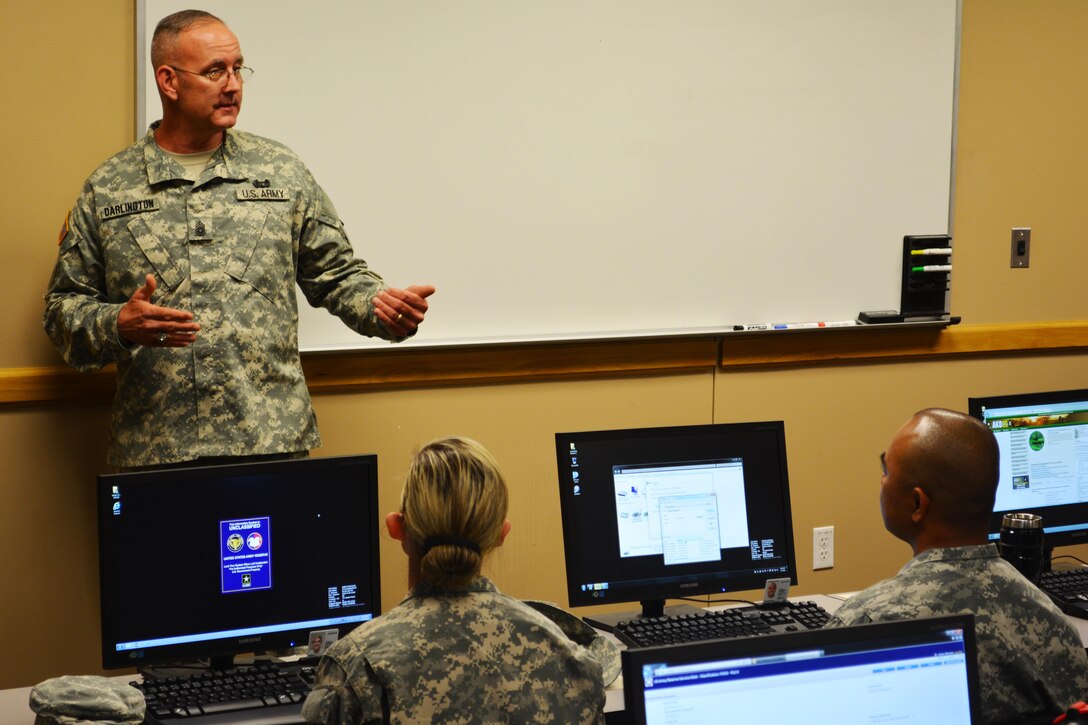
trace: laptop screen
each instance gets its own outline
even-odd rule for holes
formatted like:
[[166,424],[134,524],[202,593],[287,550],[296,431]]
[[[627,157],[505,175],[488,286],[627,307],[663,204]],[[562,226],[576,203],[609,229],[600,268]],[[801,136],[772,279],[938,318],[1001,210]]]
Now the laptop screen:
[[777,713],[796,717],[798,722],[843,725],[892,722],[934,725],[971,723],[977,710],[978,674],[972,615],[955,616],[807,631],[789,634],[629,650],[623,652],[625,707],[637,725],[685,725],[720,722],[724,712],[731,722],[779,722]]

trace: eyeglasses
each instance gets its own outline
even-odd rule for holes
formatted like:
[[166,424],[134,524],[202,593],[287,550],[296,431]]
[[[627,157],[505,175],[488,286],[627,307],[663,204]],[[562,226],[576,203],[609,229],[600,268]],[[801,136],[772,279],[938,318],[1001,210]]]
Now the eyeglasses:
[[241,66],[231,69],[223,67],[215,67],[203,72],[196,72],[176,67],[171,65],[169,67],[176,71],[193,75],[201,76],[213,83],[219,83],[232,75],[238,78],[239,82],[243,83],[250,79],[254,73],[253,69],[245,66]]

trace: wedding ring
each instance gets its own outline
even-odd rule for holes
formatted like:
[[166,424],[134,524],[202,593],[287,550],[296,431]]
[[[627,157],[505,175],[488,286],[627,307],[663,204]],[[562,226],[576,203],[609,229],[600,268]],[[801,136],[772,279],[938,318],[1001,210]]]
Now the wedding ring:
[[158,336],[158,339],[160,343],[165,343],[167,339],[167,332],[161,330]]
[[395,323],[399,323],[403,318],[403,314],[398,312],[397,316],[393,319]]

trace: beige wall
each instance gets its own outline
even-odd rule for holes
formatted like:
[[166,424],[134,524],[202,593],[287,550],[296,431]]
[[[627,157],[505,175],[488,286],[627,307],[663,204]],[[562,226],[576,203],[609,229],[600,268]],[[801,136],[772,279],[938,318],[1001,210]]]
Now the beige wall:
[[81,3],[73,0],[34,3],[0,0],[0,49],[0,82],[8,92],[0,118],[4,173],[2,182],[4,212],[0,227],[6,258],[0,269],[0,291],[12,303],[0,306],[0,330],[6,331],[0,348],[0,367],[56,365],[58,358],[40,329],[41,297],[55,258],[59,231],[87,176],[100,162],[133,141],[135,106],[134,58],[135,28],[134,2],[126,0]]
[[[1088,213],[1083,194],[1088,185],[1088,148],[1084,121],[1088,114],[1088,57],[1083,40],[1088,29],[1088,3],[1077,0],[964,0],[954,202],[955,270],[953,274],[953,308],[967,323],[1012,322],[1086,318],[1085,289],[1075,273],[1088,267],[1088,245],[1084,244]],[[1009,269],[1010,229],[1021,226],[1032,227],[1031,269]]]
[[[414,445],[441,434],[473,435],[494,451],[512,484],[513,534],[489,567],[501,587],[512,594],[566,603],[552,440],[557,430],[769,419],[786,420],[801,593],[853,590],[894,572],[910,551],[883,531],[877,507],[877,455],[903,420],[920,407],[939,405],[963,409],[967,395],[1085,386],[1086,353],[1076,351],[894,362],[748,368],[743,370],[357,392],[319,396],[315,401],[326,445],[319,454],[379,453],[382,509],[396,507],[402,473]],[[970,323],[1085,319],[1086,294],[1076,272],[1085,268],[1088,205],[1083,203],[1088,145],[1083,129],[1086,102],[1088,5],[1080,0],[965,0],[954,231],[957,245],[952,310]],[[65,1],[31,4],[2,0],[0,79],[8,92],[0,123],[5,161],[0,228],[9,263],[0,268],[0,288],[10,303],[0,307],[0,369],[57,365],[58,359],[39,328],[40,299],[56,250],[56,233],[83,180],[96,164],[132,140],[134,12],[131,0]],[[103,450],[108,412],[105,405],[13,406],[0,407],[0,484],[5,488],[0,516],[0,631],[8,648],[21,656],[0,659],[0,687],[27,685],[58,674],[100,673],[93,476],[105,470]],[[383,606],[395,605],[404,589],[403,559],[394,543],[383,537]],[[811,573],[811,528],[828,523],[836,526],[836,568]],[[1009,229],[1013,226],[1033,227],[1032,269],[1008,270]]]

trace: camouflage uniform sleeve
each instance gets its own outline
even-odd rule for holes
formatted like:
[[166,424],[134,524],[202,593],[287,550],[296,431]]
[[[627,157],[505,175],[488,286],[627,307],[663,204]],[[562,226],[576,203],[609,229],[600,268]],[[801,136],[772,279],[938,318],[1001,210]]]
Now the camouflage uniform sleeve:
[[369,269],[365,261],[355,256],[341,220],[333,204],[321,187],[311,178],[313,198],[312,208],[303,220],[299,245],[297,282],[311,306],[323,307],[338,317],[350,328],[359,334],[398,341],[404,338],[397,338],[381,325],[374,312],[372,299],[388,286],[377,273]]
[[133,346],[119,338],[117,316],[124,302],[111,302],[107,297],[104,264],[97,238],[97,226],[93,212],[93,193],[88,185],[66,219],[60,235],[58,257],[45,296],[44,329],[64,360],[79,371],[93,370],[128,355]]
[[379,725],[384,722],[381,687],[369,665],[353,666],[351,677],[337,659],[327,654],[319,662],[314,686],[304,703],[302,715],[307,723],[319,725],[339,725],[372,724]]
[[855,598],[846,601],[836,610],[825,624],[824,627],[828,628],[848,626],[871,623],[874,621],[865,610],[861,599],[857,599],[860,595],[855,595]]

